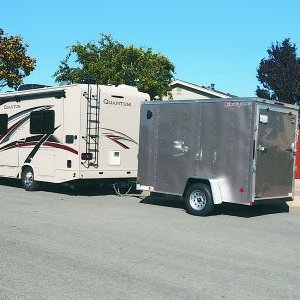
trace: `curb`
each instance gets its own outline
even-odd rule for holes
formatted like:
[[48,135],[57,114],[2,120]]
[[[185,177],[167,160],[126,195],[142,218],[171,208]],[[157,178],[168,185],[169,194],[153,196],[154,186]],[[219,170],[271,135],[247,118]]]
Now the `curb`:
[[293,201],[288,201],[286,202],[289,207],[300,207],[300,197],[295,197]]

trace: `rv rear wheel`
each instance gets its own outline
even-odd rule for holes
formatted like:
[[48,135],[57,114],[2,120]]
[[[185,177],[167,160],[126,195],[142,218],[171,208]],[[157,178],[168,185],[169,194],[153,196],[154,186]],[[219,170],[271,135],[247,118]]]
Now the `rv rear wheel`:
[[33,191],[38,189],[38,184],[34,179],[34,173],[32,169],[33,168],[27,167],[22,171],[21,179],[23,188],[27,191]]
[[191,185],[188,189],[185,196],[186,205],[186,209],[188,213],[199,216],[204,216],[208,214],[213,210],[214,206],[213,200],[210,188],[208,185],[200,183],[196,183],[196,184]]

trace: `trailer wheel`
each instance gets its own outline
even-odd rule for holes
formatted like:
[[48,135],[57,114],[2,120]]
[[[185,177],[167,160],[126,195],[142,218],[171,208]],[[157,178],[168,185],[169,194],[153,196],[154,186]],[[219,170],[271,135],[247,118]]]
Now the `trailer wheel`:
[[27,167],[22,171],[21,179],[23,188],[27,191],[33,191],[38,189],[38,184],[34,179],[34,173],[32,169],[33,168]]
[[187,212],[191,214],[199,216],[203,216],[207,215],[213,210],[214,206],[213,200],[210,188],[208,185],[200,183],[196,183],[196,184],[191,185],[188,189],[185,196],[186,208]]

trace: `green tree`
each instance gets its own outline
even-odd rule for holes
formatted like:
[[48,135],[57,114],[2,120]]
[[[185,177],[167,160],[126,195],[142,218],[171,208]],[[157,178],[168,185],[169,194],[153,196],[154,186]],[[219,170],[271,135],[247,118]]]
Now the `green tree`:
[[286,39],[281,43],[271,44],[271,47],[267,50],[268,58],[263,58],[260,62],[257,72],[257,78],[263,88],[258,86],[256,92],[257,96],[269,99],[282,101],[291,104],[300,103],[300,59],[297,55],[297,49],[295,45],[290,42],[290,39]]
[[34,69],[36,64],[36,59],[32,58],[27,55],[27,51],[28,45],[23,43],[22,37],[18,36],[6,36],[0,27],[0,90],[6,86],[16,89],[23,81],[24,77],[29,75]]
[[[148,93],[152,99],[166,95],[170,92],[170,84],[173,78],[174,70],[174,65],[164,55],[153,53],[152,48],[135,47],[132,45],[126,46],[112,39],[110,35],[101,34],[101,38],[97,43],[91,42],[86,44],[78,43],[70,47],[69,51],[65,59],[62,60],[54,76],[57,82],[68,80],[73,83],[88,83],[111,84],[116,85],[125,84],[137,87],[141,91]],[[69,66],[75,62],[75,67]]]

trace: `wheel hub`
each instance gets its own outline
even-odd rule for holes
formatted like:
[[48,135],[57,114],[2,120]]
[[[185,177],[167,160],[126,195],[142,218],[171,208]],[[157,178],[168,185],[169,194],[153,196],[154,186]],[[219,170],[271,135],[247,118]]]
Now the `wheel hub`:
[[25,175],[25,177],[24,181],[26,185],[30,186],[33,182],[34,178],[33,179],[33,174],[31,172],[27,172]]
[[206,205],[207,201],[206,195],[201,191],[193,191],[190,196],[189,198],[190,202],[190,204],[193,209],[198,211],[203,210]]

